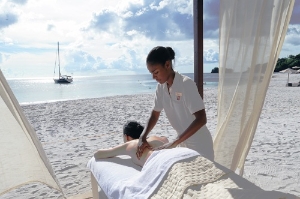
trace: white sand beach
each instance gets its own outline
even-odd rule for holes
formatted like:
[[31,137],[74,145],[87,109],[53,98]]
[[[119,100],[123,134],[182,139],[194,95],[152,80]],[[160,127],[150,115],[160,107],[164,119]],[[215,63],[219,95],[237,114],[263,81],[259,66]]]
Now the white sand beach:
[[[154,95],[150,94],[107,97],[92,99],[73,100],[49,103],[22,105],[25,114],[35,129],[60,183],[67,196],[88,192],[91,190],[90,179],[90,174],[86,166],[96,149],[112,147],[122,142],[122,126],[128,120],[137,120],[144,124],[148,118],[153,102]],[[266,190],[276,190],[300,196],[300,87],[285,87],[287,79],[287,74],[274,74],[270,84],[253,143],[245,164],[245,170],[244,177],[262,188]],[[59,192],[39,183],[33,183],[14,190],[0,197],[0,199],[64,198]],[[204,99],[208,121],[207,126],[214,136],[217,123],[217,88],[204,88]],[[152,133],[158,135],[164,135],[172,139],[176,134],[163,114]],[[289,82],[300,82],[300,74],[291,74]]]

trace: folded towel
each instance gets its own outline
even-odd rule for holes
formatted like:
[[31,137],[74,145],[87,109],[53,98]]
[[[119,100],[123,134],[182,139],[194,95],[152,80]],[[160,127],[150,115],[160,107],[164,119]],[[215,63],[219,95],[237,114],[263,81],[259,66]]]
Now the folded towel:
[[[166,176],[167,176],[158,190],[158,191],[154,193],[151,199],[163,199],[168,198],[177,199],[181,199],[185,191],[188,187],[192,187],[196,189],[201,189],[201,186],[215,181],[222,177],[227,172],[217,168],[213,162],[201,156],[197,156],[197,157],[190,161],[179,162],[174,164]],[[199,184],[200,186],[195,186]],[[233,171],[226,171],[231,172]],[[220,197],[215,197],[218,198]]]
[[201,156],[198,156],[190,161],[179,162],[173,165],[159,189],[153,195],[150,199],[164,199],[168,198],[177,199],[215,199],[213,198],[224,199],[300,199],[294,195],[289,194],[277,191],[266,191],[243,178],[232,171],[215,162],[213,162]]

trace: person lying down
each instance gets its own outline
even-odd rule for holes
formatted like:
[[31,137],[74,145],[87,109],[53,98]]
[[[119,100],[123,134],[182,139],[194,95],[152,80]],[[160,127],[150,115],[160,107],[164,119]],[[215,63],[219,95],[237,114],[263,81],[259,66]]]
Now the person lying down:
[[120,155],[126,155],[130,156],[132,161],[136,164],[142,167],[153,152],[153,149],[163,145],[169,142],[167,138],[165,137],[155,136],[151,136],[147,138],[148,143],[150,144],[151,148],[146,148],[143,153],[139,160],[136,154],[139,140],[138,140],[144,128],[141,124],[136,121],[128,121],[123,127],[123,137],[124,143],[112,148],[106,149],[99,149],[96,153],[95,151],[94,157],[96,160],[105,158],[114,157]]
[[[119,170],[113,170],[107,166],[106,161],[102,164],[93,166],[89,165],[97,179],[99,184],[109,198],[153,198],[183,198],[185,194],[188,198],[244,198],[248,196],[259,199],[264,198],[298,198],[296,197],[286,197],[285,193],[273,193],[263,190],[252,183],[235,174],[234,172],[216,163],[211,161],[192,149],[182,147],[178,147],[170,149],[155,150],[147,148],[139,160],[136,155],[139,135],[143,132],[143,127],[137,121],[130,121],[124,125],[124,141],[125,143],[109,149],[100,149],[94,155],[95,159],[107,158],[122,155],[129,155],[134,163],[143,167],[140,171],[129,177],[121,177],[124,173],[122,166],[118,165]],[[166,143],[170,143],[166,137],[152,136],[147,139],[152,149],[158,147]],[[176,167],[172,167],[177,163]],[[189,197],[188,194],[193,194]]]
[[[188,162],[195,160],[201,155],[197,152],[191,149],[183,147],[178,147],[167,149],[160,149],[160,146],[171,143],[166,137],[152,136],[147,138],[147,141],[151,147],[145,149],[139,159],[137,157],[137,147],[139,142],[139,138],[143,131],[144,127],[135,121],[130,121],[125,124],[123,130],[124,143],[112,148],[99,150],[94,153],[94,158],[89,161],[89,167],[96,178],[98,183],[109,198],[150,198],[151,195],[157,192],[160,188],[160,183],[163,183],[166,179],[168,175],[167,174],[175,163]],[[121,164],[108,163],[111,161],[102,161],[98,159],[113,157],[120,155],[126,155],[130,156],[133,163],[143,168],[132,175],[124,174],[125,168],[128,167]],[[181,168],[187,171],[185,173],[190,175],[195,173],[190,173],[190,169]],[[175,172],[180,172],[180,177],[182,174],[181,169],[176,169]],[[177,174],[174,174],[172,178],[176,178]],[[186,183],[182,184],[179,185],[185,187]],[[169,179],[173,182],[177,180]],[[187,166],[192,164],[183,164]],[[111,168],[107,165],[113,165]],[[175,198],[171,196],[167,198]],[[193,181],[186,181],[189,183]],[[193,171],[197,171],[194,168]]]

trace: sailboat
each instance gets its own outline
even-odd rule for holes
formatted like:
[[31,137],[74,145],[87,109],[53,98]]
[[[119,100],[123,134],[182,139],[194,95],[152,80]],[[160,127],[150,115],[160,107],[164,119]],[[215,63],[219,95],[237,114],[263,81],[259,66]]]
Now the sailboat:
[[[59,69],[59,74],[58,78],[54,78],[54,82],[57,83],[69,83],[73,82],[73,77],[68,75],[61,75],[60,67],[60,63],[59,48],[59,43],[58,41],[57,57],[55,63],[55,67],[56,69],[57,64]],[[55,75],[55,70],[54,68],[54,73]]]

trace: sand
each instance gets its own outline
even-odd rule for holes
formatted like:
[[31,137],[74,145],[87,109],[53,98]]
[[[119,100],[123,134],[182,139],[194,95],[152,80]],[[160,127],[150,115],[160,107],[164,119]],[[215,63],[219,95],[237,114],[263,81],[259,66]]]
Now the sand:
[[[58,179],[67,197],[91,191],[90,174],[86,166],[87,162],[98,148],[108,148],[122,143],[122,126],[128,120],[137,120],[144,124],[148,118],[153,104],[154,94],[143,94],[139,95],[117,96],[92,99],[87,99],[35,104],[23,104],[22,107],[26,116],[36,131]],[[300,196],[300,87],[284,87],[287,80],[287,74],[274,74],[269,87],[252,146],[246,161],[244,177],[259,186],[266,190],[276,190]],[[45,185],[38,183],[33,183],[14,190],[0,197],[0,199],[14,199],[55,198],[63,198],[59,192]],[[213,136],[216,130],[217,120],[217,88],[204,88],[204,98],[208,122],[207,125]],[[177,135],[168,122],[163,112],[160,119],[151,134],[168,136],[171,140]],[[290,82],[300,81],[300,75],[290,75]]]

